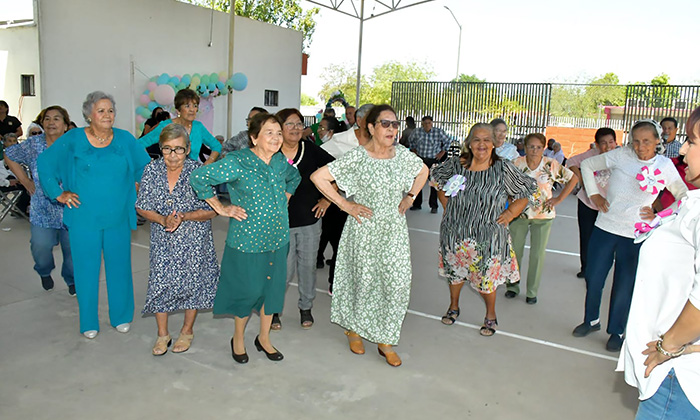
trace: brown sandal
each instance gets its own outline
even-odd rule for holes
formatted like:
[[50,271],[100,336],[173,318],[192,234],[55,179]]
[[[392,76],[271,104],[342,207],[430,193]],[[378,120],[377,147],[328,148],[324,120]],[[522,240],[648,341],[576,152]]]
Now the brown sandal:
[[356,354],[361,355],[365,353],[365,350],[362,338],[358,334],[351,331],[345,331],[345,334],[348,338],[349,346],[351,351]]
[[[400,358],[396,352],[391,349],[393,348],[389,345],[385,345],[379,344],[378,347],[378,352],[381,356],[385,358],[387,363],[392,366],[395,367],[401,366],[402,362]],[[381,350],[383,346],[386,350]]]
[[174,353],[182,353],[186,352],[190,348],[192,340],[193,340],[194,334],[183,334],[181,333],[174,345],[172,351]]
[[170,335],[164,336],[158,336],[156,341],[152,350],[152,354],[155,356],[161,356],[168,352],[168,348],[172,342]]
[[486,318],[484,318],[484,322],[482,326],[479,331],[480,335],[488,337],[493,336],[496,332],[498,324],[497,319],[490,320]]

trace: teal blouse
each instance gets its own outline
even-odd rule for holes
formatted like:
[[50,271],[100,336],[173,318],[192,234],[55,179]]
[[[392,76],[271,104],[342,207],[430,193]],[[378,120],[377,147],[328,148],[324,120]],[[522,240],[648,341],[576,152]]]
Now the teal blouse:
[[43,190],[50,199],[55,200],[65,189],[78,194],[81,204],[76,208],[64,207],[63,220],[66,227],[77,226],[92,229],[103,229],[115,226],[128,220],[131,229],[136,229],[136,215],[135,211],[136,193],[136,184],[140,179],[144,168],[151,158],[128,131],[113,128],[114,136],[110,144],[103,148],[96,148],[89,143],[83,128],[76,128],[61,136],[53,145],[38,156],[37,167]]
[[[218,140],[211,134],[201,122],[194,120],[192,126],[190,136],[191,149],[189,157],[195,161],[199,161],[199,155],[202,144],[204,144],[212,150],[221,153],[222,147]],[[138,139],[138,143],[144,147],[144,149],[159,142],[160,134],[164,127],[174,122],[171,120],[165,120],[158,124],[154,129],[144,136]]]
[[193,171],[190,177],[190,183],[200,199],[205,200],[214,196],[211,186],[227,183],[232,205],[243,207],[248,217],[242,221],[230,218],[226,245],[242,252],[257,253],[278,250],[289,242],[289,225],[286,193],[293,194],[302,179],[298,170],[287,162],[286,158],[280,153],[274,154],[268,165],[249,149],[243,149],[229,153],[219,161],[199,168]]

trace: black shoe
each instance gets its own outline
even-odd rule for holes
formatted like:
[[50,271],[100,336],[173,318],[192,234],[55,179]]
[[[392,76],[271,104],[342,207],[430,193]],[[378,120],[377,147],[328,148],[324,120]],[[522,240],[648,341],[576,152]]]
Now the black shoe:
[[314,322],[314,319],[311,313],[311,312],[310,308],[309,310],[300,310],[300,320],[302,328],[307,329],[311,328]]
[[419,206],[411,206],[409,210],[413,211],[417,210],[421,210],[421,207]]
[[317,259],[316,267],[317,269],[321,269],[324,268],[324,263],[323,259]]
[[329,283],[328,291],[328,295],[332,297],[333,295],[333,283]]
[[505,292],[505,297],[509,299],[515,298],[518,295],[513,291],[508,290],[508,291]]
[[591,332],[598,331],[602,328],[600,322],[597,323],[591,326],[589,322],[584,322],[576,327],[571,334],[576,337],[584,337],[591,333]]
[[537,303],[537,297],[526,297],[526,302],[527,304],[531,304],[533,305]]
[[430,213],[433,214],[434,214],[438,213],[438,209],[436,208],[431,208],[431,209]]
[[623,342],[623,338],[621,335],[617,334],[612,334],[606,344],[606,350],[612,352],[619,352],[621,349]]
[[281,330],[282,327],[281,322],[279,315],[280,314],[275,313],[274,315],[273,313],[270,329],[276,331]]
[[68,286],[68,291],[69,295],[74,296],[76,295],[75,285],[73,284]]
[[582,269],[582,271],[579,271],[576,275],[577,278],[585,278],[585,273]]
[[233,338],[232,336],[231,343],[231,350],[233,359],[238,363],[243,364],[247,363],[249,360],[249,358],[246,352],[242,354],[236,354],[234,350]]
[[254,343],[258,351],[260,351],[264,352],[269,360],[276,361],[280,361],[285,357],[280,352],[275,349],[275,353],[268,353],[262,346],[259,341],[259,336],[258,337],[257,335]]
[[52,290],[54,286],[54,282],[51,276],[47,276],[42,276],[41,278],[42,286],[44,290],[48,291]]

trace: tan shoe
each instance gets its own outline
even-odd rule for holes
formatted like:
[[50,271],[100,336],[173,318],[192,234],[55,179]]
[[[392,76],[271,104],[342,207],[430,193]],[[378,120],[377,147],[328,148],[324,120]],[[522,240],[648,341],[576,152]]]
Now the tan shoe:
[[158,337],[152,350],[152,354],[155,356],[161,356],[167,353],[168,348],[172,342],[170,335],[164,336],[158,336]]
[[389,365],[396,367],[401,366],[402,362],[400,358],[396,352],[391,349],[393,348],[389,345],[383,345],[381,343],[378,347],[378,351],[380,355],[384,357]]
[[181,333],[174,345],[172,351],[174,353],[182,353],[186,352],[190,348],[192,340],[193,340],[194,334],[183,334]]
[[365,353],[364,345],[361,337],[357,333],[350,331],[345,331],[345,335],[348,337],[349,345],[350,349],[353,353],[361,355]]

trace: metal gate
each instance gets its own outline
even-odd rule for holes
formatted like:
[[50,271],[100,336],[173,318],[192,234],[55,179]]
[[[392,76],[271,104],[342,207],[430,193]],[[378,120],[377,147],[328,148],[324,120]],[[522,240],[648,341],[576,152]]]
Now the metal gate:
[[472,125],[479,122],[488,122],[495,118],[502,118],[509,124],[509,139],[515,139],[532,132],[544,132],[548,121],[552,86],[548,83],[506,83],[444,82],[392,82],[391,103],[397,113],[398,119],[402,121],[408,116],[413,116],[418,123],[425,114],[432,116],[436,127],[440,127],[456,139],[464,139]]
[[685,124],[691,112],[700,105],[700,86],[670,85],[663,86],[645,85],[627,85],[626,90],[626,97],[624,113],[624,130],[628,132],[634,122],[643,119],[651,118],[659,122],[666,117],[675,118],[678,122],[678,136],[685,135]]

